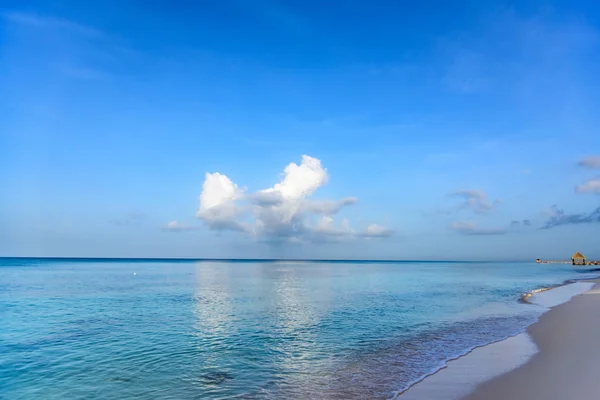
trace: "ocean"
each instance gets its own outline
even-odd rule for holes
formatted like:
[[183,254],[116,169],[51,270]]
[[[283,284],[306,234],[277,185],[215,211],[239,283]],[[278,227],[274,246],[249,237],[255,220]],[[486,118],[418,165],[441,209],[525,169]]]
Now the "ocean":
[[61,259],[0,259],[0,399],[181,399],[389,399],[425,375],[443,366],[445,361],[477,347],[520,333],[547,309],[542,305],[518,301],[524,293],[573,279],[595,277],[598,273],[577,271],[571,265],[524,262],[368,262],[220,261]]

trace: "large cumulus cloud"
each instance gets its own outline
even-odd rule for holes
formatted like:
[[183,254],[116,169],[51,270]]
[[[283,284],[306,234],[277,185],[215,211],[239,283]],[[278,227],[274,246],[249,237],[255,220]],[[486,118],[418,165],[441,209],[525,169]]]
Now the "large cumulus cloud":
[[318,189],[328,183],[329,175],[319,159],[303,154],[300,164],[292,162],[284,169],[281,180],[272,187],[250,193],[242,189],[227,176],[217,172],[206,174],[200,197],[200,204],[196,214],[211,230],[229,230],[243,232],[259,238],[281,239],[292,241],[321,241],[342,240],[359,237],[385,237],[394,234],[391,229],[375,224],[368,225],[364,230],[354,230],[347,218],[336,221],[335,216],[345,208],[357,204],[358,198],[348,197],[337,200],[316,200],[310,198]]

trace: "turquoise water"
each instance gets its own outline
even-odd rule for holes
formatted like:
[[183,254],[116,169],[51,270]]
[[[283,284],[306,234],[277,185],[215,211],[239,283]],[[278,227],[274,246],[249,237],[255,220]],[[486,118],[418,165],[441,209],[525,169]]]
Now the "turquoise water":
[[440,263],[418,262],[385,263],[269,262],[177,262],[173,261],[0,259],[0,399],[74,399],[121,398],[169,399],[388,398],[446,360],[466,350],[521,331],[544,311],[541,307],[517,302],[521,293],[593,274],[576,272],[571,265],[523,263]]

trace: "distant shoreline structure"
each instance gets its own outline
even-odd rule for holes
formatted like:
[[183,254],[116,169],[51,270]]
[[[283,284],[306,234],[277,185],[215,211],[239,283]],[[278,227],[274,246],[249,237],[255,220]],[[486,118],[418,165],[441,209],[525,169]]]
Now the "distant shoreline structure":
[[[570,260],[536,260],[537,263],[544,264],[572,264],[572,261]],[[600,261],[593,260],[591,261],[586,261],[586,264],[574,264],[577,265],[600,265]]]
[[600,265],[600,261],[587,260],[585,256],[583,256],[580,252],[576,252],[571,258],[570,260],[546,260],[536,259],[536,263],[547,264],[571,264],[575,266],[598,265]]

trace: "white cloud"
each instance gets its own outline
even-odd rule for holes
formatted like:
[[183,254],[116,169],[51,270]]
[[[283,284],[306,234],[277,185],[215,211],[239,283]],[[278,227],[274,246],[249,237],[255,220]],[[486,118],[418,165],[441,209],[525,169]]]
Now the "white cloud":
[[170,221],[166,226],[162,228],[163,231],[176,232],[190,231],[193,230],[197,229],[196,227],[190,226],[185,225],[180,223],[177,221]]
[[234,219],[244,211],[234,202],[243,196],[243,191],[226,176],[219,173],[206,173],[205,178],[200,197],[200,207],[195,215],[208,225],[210,229],[221,230],[225,229],[241,231],[245,231],[249,228]]
[[369,237],[386,237],[390,236],[394,234],[394,231],[390,229],[380,225],[376,224],[372,224],[367,227],[366,231],[362,233],[362,236]]
[[355,231],[350,227],[350,223],[347,218],[343,218],[339,226],[335,226],[333,217],[327,216],[321,216],[318,221],[314,229],[315,232],[333,236],[346,237],[354,235]]
[[592,179],[587,181],[581,185],[576,186],[575,191],[578,193],[591,193],[600,194],[600,178],[596,178],[598,179]]
[[475,223],[463,221],[458,221],[450,224],[450,229],[459,233],[466,235],[497,235],[504,234],[508,231],[503,228],[479,228]]
[[600,156],[588,156],[590,157],[586,157],[579,161],[578,165],[582,167],[593,169],[600,169]]
[[489,212],[493,210],[497,205],[501,203],[501,200],[489,201],[485,192],[478,190],[460,190],[450,194],[450,196],[458,197],[462,197],[464,201],[452,210],[469,209],[475,213],[480,214],[484,214]]
[[292,162],[284,169],[284,179],[273,187],[262,191],[267,193],[272,192],[280,193],[283,198],[289,200],[294,200],[307,197],[314,193],[320,187],[327,183],[328,179],[327,170],[322,167],[320,160],[303,154],[300,166]]
[[349,221],[345,218],[337,225],[332,217],[348,206],[356,204],[359,200],[354,197],[348,197],[337,200],[315,200],[308,198],[329,181],[329,175],[319,159],[304,155],[299,165],[292,162],[284,169],[281,180],[272,187],[253,193],[246,193],[225,175],[218,173],[207,173],[200,197],[200,206],[196,215],[212,230],[233,230],[247,232],[258,238],[264,237],[295,242],[302,241],[339,240],[358,237],[382,237],[392,235],[392,230],[372,224],[364,233],[357,234],[350,226]]
[[200,208],[199,213],[217,207],[241,197],[242,192],[235,183],[234,183],[226,176],[218,173],[208,174],[207,172],[203,186],[203,190],[200,197]]

